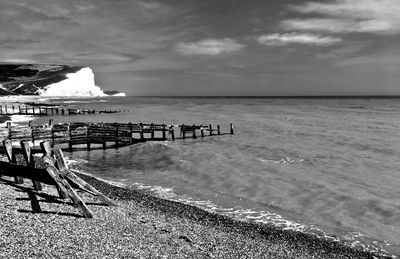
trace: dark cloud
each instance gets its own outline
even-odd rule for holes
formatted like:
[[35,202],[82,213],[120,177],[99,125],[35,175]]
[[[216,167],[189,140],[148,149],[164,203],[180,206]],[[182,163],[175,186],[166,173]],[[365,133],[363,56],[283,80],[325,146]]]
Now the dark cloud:
[[[375,85],[370,75],[380,73],[389,78],[381,81],[380,90],[400,94],[392,85],[400,83],[395,71],[400,68],[398,51],[400,43],[396,11],[400,4],[395,0],[384,0],[386,5],[378,5],[372,0],[362,0],[365,5],[356,5],[350,0],[329,0],[325,1],[291,0],[217,0],[213,1],[195,0],[73,0],[67,1],[49,0],[34,1],[30,0],[0,0],[0,61],[11,62],[63,63],[90,66],[95,70],[97,83],[107,89],[111,86],[133,94],[152,94],[163,88],[161,94],[223,94],[246,95],[334,93],[353,93],[373,92]],[[320,28],[310,19],[318,19],[329,27]],[[350,21],[354,25],[355,20],[357,27],[348,26]],[[338,13],[335,8],[341,8],[342,13]],[[346,25],[340,25],[341,18]]]

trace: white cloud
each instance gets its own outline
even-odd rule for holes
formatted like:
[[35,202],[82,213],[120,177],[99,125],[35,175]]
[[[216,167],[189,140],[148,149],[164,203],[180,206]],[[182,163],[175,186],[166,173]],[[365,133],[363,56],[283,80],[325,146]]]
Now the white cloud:
[[323,31],[338,33],[343,33],[358,32],[380,34],[395,34],[400,33],[400,0],[336,0],[329,3],[311,2],[300,5],[290,6],[290,9],[296,12],[309,15],[314,14],[320,18],[288,19],[283,21],[281,25],[288,30]]
[[331,37],[326,37],[314,34],[304,33],[285,33],[283,34],[276,33],[272,34],[264,35],[258,37],[257,40],[260,44],[271,46],[282,46],[287,45],[293,43],[311,45],[322,46],[326,46],[341,42],[341,38]]
[[187,43],[182,43],[178,44],[176,50],[181,53],[187,55],[216,55],[220,54],[224,52],[231,52],[241,50],[245,46],[232,39],[227,38],[223,39],[208,39],[195,42]]

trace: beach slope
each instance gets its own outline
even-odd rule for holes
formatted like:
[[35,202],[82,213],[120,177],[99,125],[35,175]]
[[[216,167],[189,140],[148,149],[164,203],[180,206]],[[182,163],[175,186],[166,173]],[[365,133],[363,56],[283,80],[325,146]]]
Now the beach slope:
[[137,191],[116,187],[86,175],[79,175],[108,196],[116,200],[119,206],[115,207],[105,207],[85,194],[81,194],[95,215],[94,219],[86,219],[81,216],[78,210],[69,203],[56,199],[56,190],[47,186],[39,199],[43,212],[33,214],[26,191],[31,188],[31,183],[27,181],[22,187],[14,184],[9,178],[3,177],[0,181],[0,212],[2,220],[0,222],[0,257],[5,258],[23,257],[44,258],[57,257],[100,258],[374,258],[371,254],[349,248],[336,243],[324,241],[300,233],[280,230],[267,226],[235,221],[226,217],[210,213],[195,207],[153,197]]

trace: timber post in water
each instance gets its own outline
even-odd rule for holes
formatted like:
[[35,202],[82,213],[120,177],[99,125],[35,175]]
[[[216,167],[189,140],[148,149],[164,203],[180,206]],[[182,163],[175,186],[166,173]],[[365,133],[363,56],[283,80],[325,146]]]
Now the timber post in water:
[[193,124],[192,128],[193,132],[193,139],[196,139],[197,138],[196,133],[196,126]]
[[175,141],[175,137],[173,125],[170,125],[170,132],[172,140]]
[[154,131],[154,125],[152,122],[150,126],[151,132],[151,140],[154,140],[155,136]]
[[118,123],[115,123],[115,146],[118,150],[119,146],[119,141],[118,137],[119,139],[119,133],[118,135],[119,131],[119,128]]
[[[190,133],[190,138],[196,139],[198,136],[196,131],[200,130],[200,137],[205,138],[205,131],[209,131],[210,136],[217,135],[226,135],[230,132],[222,133],[219,124],[215,130],[210,123],[209,126],[197,125],[178,125],[152,124],[114,123],[87,123],[83,122],[69,123],[60,123],[54,124],[51,118],[47,124],[39,125],[32,125],[31,121],[27,126],[17,125],[15,126],[8,122],[6,127],[0,128],[0,141],[8,138],[14,141],[28,140],[35,144],[44,141],[49,141],[51,147],[58,145],[65,145],[71,153],[74,145],[79,145],[78,149],[92,150],[94,144],[103,144],[103,149],[107,149],[107,142],[113,142],[112,147],[118,148],[124,146],[131,145],[138,142],[151,141],[164,141],[169,138],[175,141],[175,134],[174,127],[180,127],[181,140],[188,137],[187,133]],[[231,124],[230,133],[233,134],[233,128]],[[134,134],[140,134],[140,138],[136,135]]]
[[162,124],[162,139],[165,140],[166,140],[166,125],[164,124]]
[[234,134],[234,130],[233,125],[234,124],[230,123],[230,134],[233,135]]

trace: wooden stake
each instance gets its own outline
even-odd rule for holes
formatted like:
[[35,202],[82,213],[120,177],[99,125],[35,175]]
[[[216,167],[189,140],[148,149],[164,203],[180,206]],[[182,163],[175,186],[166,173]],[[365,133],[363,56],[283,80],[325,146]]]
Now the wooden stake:
[[220,135],[221,135],[220,129],[220,125],[217,125],[217,134]]
[[171,125],[170,128],[170,132],[172,140],[175,141],[175,137],[173,125]]
[[115,123],[115,146],[117,150],[119,147],[119,127],[118,123]]
[[133,141],[132,136],[133,132],[133,128],[132,123],[130,123],[128,124],[129,130],[129,145],[132,145]]
[[96,189],[89,184],[87,183],[72,172],[69,170],[67,176],[66,174],[66,178],[70,183],[71,184],[76,184],[80,186],[81,186],[80,189],[89,193],[97,197],[105,204],[111,206],[117,206],[117,204],[113,201],[104,195]]
[[154,140],[155,136],[154,131],[154,125],[152,122],[150,126],[151,132],[151,140]]
[[[33,157],[31,153],[31,149],[28,141],[21,141],[21,146],[23,153],[24,158],[28,167],[35,168],[35,163],[33,159]],[[42,191],[42,187],[41,183],[36,181],[32,181],[34,186],[35,190],[40,191]]]
[[230,123],[230,134],[233,135],[234,133],[233,125],[234,124]]
[[200,125],[200,128],[201,138],[205,137],[204,136],[204,130],[202,125]]
[[90,134],[90,124],[88,124],[87,127],[87,150],[90,151],[91,149]]
[[166,125],[164,124],[162,124],[162,136],[163,140],[166,140]]
[[27,192],[29,197],[31,201],[32,212],[33,211],[35,213],[41,213],[42,211],[38,200],[36,194],[31,191],[29,191]]
[[139,124],[140,128],[140,137],[142,141],[144,138],[143,128],[143,124],[141,123]]
[[194,127],[197,127],[193,124],[192,128],[193,132],[193,139],[196,139],[197,138],[196,133],[196,128]]
[[[17,163],[15,154],[13,152],[12,144],[11,140],[7,139],[3,141],[3,144],[5,148],[7,157],[9,161],[10,162],[15,164]],[[14,179],[17,184],[21,184],[24,182],[22,177],[16,176],[15,175]]]

